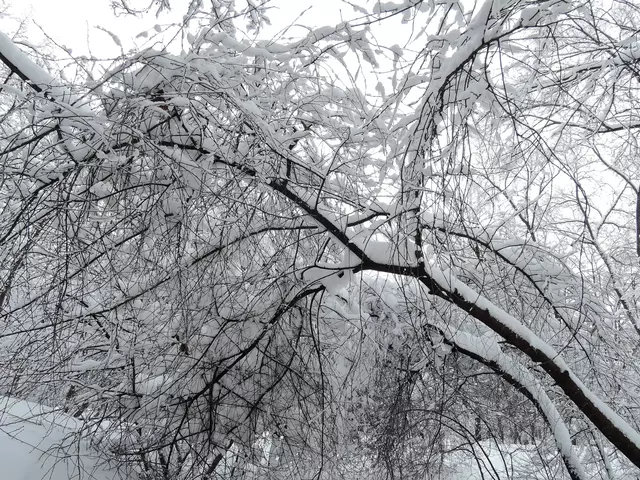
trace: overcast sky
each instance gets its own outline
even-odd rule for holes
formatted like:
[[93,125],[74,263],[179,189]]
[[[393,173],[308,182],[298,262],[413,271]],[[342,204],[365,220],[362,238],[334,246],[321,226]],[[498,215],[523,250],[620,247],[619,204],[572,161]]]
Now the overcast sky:
[[[143,19],[126,16],[115,18],[109,0],[8,0],[12,13],[21,18],[29,18],[31,22],[32,42],[36,44],[40,36],[38,25],[57,42],[73,49],[75,54],[88,54],[87,39],[91,48],[91,53],[96,56],[117,55],[120,51],[108,34],[95,27],[102,27],[116,34],[126,49],[132,47],[135,37],[143,31],[153,29],[157,24],[161,27],[180,20],[185,11],[189,0],[171,0],[172,12],[156,18],[153,14]],[[301,13],[307,10],[300,22],[308,26],[318,26],[338,23],[343,15],[352,16],[354,11],[339,0],[276,0],[272,3],[277,9],[268,14],[274,25],[271,31],[276,32],[295,21]],[[137,39],[139,45],[143,44],[144,39]]]

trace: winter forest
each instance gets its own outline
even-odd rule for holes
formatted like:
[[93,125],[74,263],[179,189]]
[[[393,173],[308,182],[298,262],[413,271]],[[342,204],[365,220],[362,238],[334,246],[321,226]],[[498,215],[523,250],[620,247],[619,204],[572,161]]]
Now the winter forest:
[[[120,19],[171,14],[173,23],[130,34],[139,46],[129,49],[115,33],[102,29],[113,56],[77,55],[50,36],[36,46],[19,23],[0,32],[0,406],[0,433],[15,437],[7,427],[9,404],[38,406],[44,430],[66,421],[65,431],[40,449],[68,466],[68,479],[197,480],[313,480],[640,479],[640,139],[640,0],[340,0],[339,22],[311,26],[309,15],[274,29],[294,0],[113,0],[110,11]],[[110,473],[99,476],[84,464],[79,448]]]

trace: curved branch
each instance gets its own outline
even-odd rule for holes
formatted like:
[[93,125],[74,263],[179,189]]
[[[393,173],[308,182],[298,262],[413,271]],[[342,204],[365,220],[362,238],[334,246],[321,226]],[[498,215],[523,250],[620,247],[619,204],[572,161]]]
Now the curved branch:
[[550,428],[562,459],[572,480],[584,480],[588,478],[578,458],[571,442],[569,431],[559,412],[534,375],[505,354],[489,349],[480,338],[469,335],[462,332],[458,332],[452,336],[447,336],[442,330],[428,324],[427,329],[435,330],[444,342],[460,353],[484,365],[494,371],[508,383],[513,386],[532,402],[538,411],[542,414]]

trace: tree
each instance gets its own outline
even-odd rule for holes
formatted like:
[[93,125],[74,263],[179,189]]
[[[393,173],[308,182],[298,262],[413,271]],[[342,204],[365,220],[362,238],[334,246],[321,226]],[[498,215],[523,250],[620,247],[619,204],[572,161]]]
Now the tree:
[[[87,68],[82,81],[66,86],[29,60],[5,35],[0,38],[0,59],[30,90],[8,85],[1,93],[8,103],[0,153],[3,163],[1,211],[3,359],[7,391],[46,400],[86,419],[86,433],[126,466],[149,478],[302,477],[384,475],[393,478],[416,478],[446,469],[446,456],[468,447],[481,462],[486,435],[505,443],[501,411],[480,411],[477,402],[509,387],[515,393],[493,400],[502,409],[523,399],[532,440],[540,446],[540,476],[580,478],[621,475],[640,467],[637,398],[639,324],[636,286],[640,253],[640,199],[636,155],[639,9],[631,2],[510,1],[469,4],[407,0],[401,3],[377,2],[371,11],[354,4],[354,17],[336,26],[316,28],[296,39],[260,40],[268,4],[192,1],[181,30],[188,41],[180,55],[149,49],[124,56],[99,75]],[[413,26],[404,47],[375,40],[397,22]],[[255,41],[242,32],[243,22],[257,34]],[[367,83],[378,75],[375,95]]]

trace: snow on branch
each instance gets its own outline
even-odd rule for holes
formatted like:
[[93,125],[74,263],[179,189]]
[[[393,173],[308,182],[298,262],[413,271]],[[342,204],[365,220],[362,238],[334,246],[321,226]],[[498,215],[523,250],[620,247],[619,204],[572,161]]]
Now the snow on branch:
[[50,99],[61,105],[65,105],[65,110],[70,110],[70,114],[76,116],[93,116],[93,113],[89,110],[71,106],[79,101],[64,86],[21,51],[8,36],[0,31],[0,60],[15,74],[30,85],[36,92],[45,94]]
[[573,480],[584,480],[588,478],[572,444],[570,432],[556,407],[533,374],[529,371],[518,361],[502,352],[493,338],[478,337],[462,331],[457,331],[454,335],[444,336],[444,341],[462,353],[482,363],[498,373],[507,381],[522,391],[535,405],[544,417],[550,428],[559,451],[570,475]]

